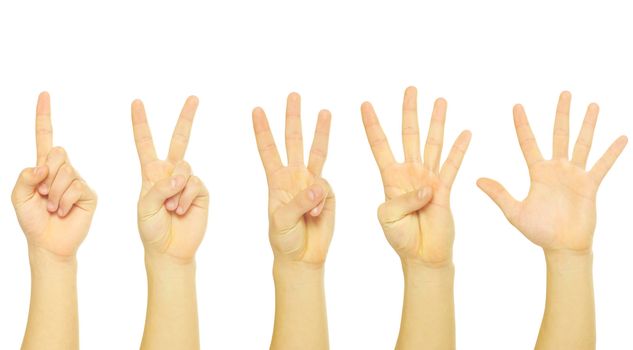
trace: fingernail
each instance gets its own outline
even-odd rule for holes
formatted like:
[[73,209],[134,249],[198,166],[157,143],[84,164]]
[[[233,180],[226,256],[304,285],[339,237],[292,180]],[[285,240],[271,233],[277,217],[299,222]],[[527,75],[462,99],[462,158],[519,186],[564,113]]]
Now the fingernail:
[[170,210],[172,210],[176,209],[176,205],[177,206],[174,200],[175,199],[169,199],[166,204],[166,208]]
[[312,209],[310,213],[311,213],[312,216],[317,216],[319,212],[319,207],[316,207]]
[[64,215],[64,211],[61,207],[58,211],[58,215],[63,217]]
[[181,215],[184,214],[185,211],[183,207],[178,207],[177,212],[177,214]]
[[47,194],[48,192],[48,188],[47,184],[41,184],[39,187],[39,192],[43,194]]
[[177,186],[177,178],[175,177],[174,176],[171,180],[171,186],[172,188],[176,188]]
[[53,202],[49,201],[48,203],[47,201],[47,207],[48,211],[53,212],[55,210],[55,206]]
[[425,199],[430,193],[430,189],[428,188],[423,188],[422,190],[418,191],[418,198],[421,199]]

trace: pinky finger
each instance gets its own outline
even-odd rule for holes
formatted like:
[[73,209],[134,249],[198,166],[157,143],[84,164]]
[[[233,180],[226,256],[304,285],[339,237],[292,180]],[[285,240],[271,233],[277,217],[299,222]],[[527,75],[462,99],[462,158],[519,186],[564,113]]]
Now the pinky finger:
[[178,206],[176,210],[176,214],[181,215],[186,214],[192,205],[194,205],[197,200],[204,200],[200,203],[208,203],[208,192],[206,188],[202,182],[199,178],[195,176],[191,176],[188,181],[185,187],[181,193],[180,200]]
[[440,178],[444,184],[446,184],[450,189],[455,179],[458,171],[461,165],[462,161],[470,143],[471,137],[471,131],[463,131],[456,140],[451,150],[440,171]]
[[609,148],[605,153],[596,163],[591,170],[590,174],[598,184],[601,182],[615,162],[624,149],[628,141],[627,136],[620,136]]
[[79,179],[75,179],[64,192],[59,203],[59,207],[57,211],[58,216],[63,217],[67,216],[70,212],[75,203],[79,201],[82,195],[83,189],[83,185]]

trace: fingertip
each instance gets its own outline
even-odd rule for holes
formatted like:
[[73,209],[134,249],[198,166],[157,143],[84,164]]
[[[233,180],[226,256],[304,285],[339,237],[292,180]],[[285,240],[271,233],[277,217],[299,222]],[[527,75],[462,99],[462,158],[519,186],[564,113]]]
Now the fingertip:
[[132,117],[134,119],[142,119],[144,108],[143,102],[139,99],[134,99],[131,105]]
[[566,90],[563,90],[560,94],[560,98],[563,99],[569,99],[571,98],[571,94],[570,91]]
[[329,121],[331,118],[331,113],[330,111],[326,109],[323,109],[319,111],[319,113],[318,118],[323,120],[324,121]]
[[447,100],[445,98],[441,97],[440,97],[435,100],[436,107],[437,106],[442,106],[442,107],[447,105]]
[[588,109],[588,110],[598,112],[599,110],[599,105],[597,103],[593,102],[589,104]]
[[187,99],[187,103],[192,104],[197,106],[199,103],[199,99],[198,97],[194,95],[190,95]]
[[322,187],[316,184],[315,184],[310,187],[310,188],[308,192],[308,197],[311,201],[316,202],[314,201],[319,201],[323,198],[325,191]]
[[186,182],[186,180],[184,176],[182,175],[175,175],[177,176],[173,176],[171,180],[171,184],[172,188],[176,189],[184,186]]
[[187,209],[181,206],[179,206],[176,210],[176,214],[179,215],[184,215],[186,213]]
[[138,98],[133,100],[131,105],[133,109],[137,109],[143,106],[143,102]]
[[253,119],[258,118],[262,115],[264,115],[264,110],[260,106],[256,106],[252,111],[252,113]]
[[45,183],[43,183],[38,186],[38,191],[40,194],[45,196],[48,195],[49,191],[49,188],[47,184]]
[[480,178],[476,181],[476,185],[481,189],[483,189],[483,188],[489,180],[490,179],[484,178]]
[[295,92],[291,92],[288,96],[287,100],[289,101],[287,102],[296,102],[300,100],[300,96],[299,93]]
[[628,144],[628,137],[626,135],[622,135],[618,138],[618,142],[622,143],[624,147],[625,146]]

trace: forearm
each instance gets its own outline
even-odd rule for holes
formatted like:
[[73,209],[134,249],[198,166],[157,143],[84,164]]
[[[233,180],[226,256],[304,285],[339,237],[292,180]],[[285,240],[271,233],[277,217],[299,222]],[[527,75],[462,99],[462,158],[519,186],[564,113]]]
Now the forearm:
[[325,298],[323,278],[323,266],[318,267],[302,263],[287,262],[283,263],[276,261],[273,268],[273,272],[275,284],[275,318],[271,349],[329,349]]
[[542,324],[536,346],[537,349],[595,349],[595,310],[593,290],[592,265],[592,253],[569,253],[551,252],[546,254],[547,270],[547,286],[546,305]]
[[145,328],[141,348],[146,349],[199,349],[199,338],[195,278],[195,261],[187,262],[177,261],[168,257],[157,257],[147,253],[145,259],[148,281],[148,301]]
[[31,269],[31,292],[30,307],[27,326],[21,349],[62,349],[79,349],[76,277],[77,273],[77,265],[75,257],[59,258],[48,252],[35,247],[29,247],[29,257]]
[[450,262],[441,266],[428,266],[421,263],[403,262],[403,267],[405,287],[401,327],[396,348],[401,350],[412,349],[455,349],[455,329],[453,286],[454,274],[454,265]]

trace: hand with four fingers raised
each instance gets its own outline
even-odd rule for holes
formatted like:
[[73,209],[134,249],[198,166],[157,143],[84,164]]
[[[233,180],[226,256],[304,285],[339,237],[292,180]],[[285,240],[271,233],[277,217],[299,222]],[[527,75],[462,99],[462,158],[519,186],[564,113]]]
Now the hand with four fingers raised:
[[444,164],[440,167],[447,102],[441,98],[436,100],[432,114],[423,157],[421,157],[417,109],[417,90],[413,87],[408,87],[405,92],[402,115],[402,135],[404,150],[404,163],[398,163],[395,159],[372,106],[368,101],[362,104],[361,111],[368,140],[381,174],[386,200],[379,208],[378,217],[388,241],[400,256],[403,262],[420,262],[431,265],[442,265],[451,262],[454,237],[454,224],[450,206],[450,191],[471,138],[470,131],[463,131],[457,139]]
[[368,140],[381,174],[386,200],[379,208],[378,217],[388,241],[400,256],[404,273],[405,291],[400,331],[396,349],[455,349],[455,331],[453,289],[454,272],[452,258],[452,249],[454,238],[454,224],[450,206],[450,191],[472,136],[469,131],[464,131],[457,139],[444,163],[440,168],[440,161],[443,144],[446,104],[444,99],[437,99],[432,114],[423,157],[421,157],[417,109],[417,89],[409,86],[405,92],[402,111],[402,137],[404,149],[404,163],[396,162],[372,105],[366,101],[360,108]]
[[45,92],[40,94],[37,105],[36,122],[37,166],[23,170],[13,190],[12,200],[20,225],[26,236],[30,249],[34,248],[45,251],[59,258],[74,258],[76,251],[88,232],[97,203],[97,196],[88,186],[71,164],[65,150],[60,147],[53,147],[53,138],[50,107],[50,96]]
[[182,110],[173,134],[167,159],[163,160],[157,158],[144,107],[140,99],[132,103],[132,120],[136,145],[141,165],[142,175],[142,186],[138,204],[138,224],[140,233],[147,252],[151,255],[164,255],[185,262],[193,260],[196,251],[203,238],[206,229],[209,203],[209,194],[202,181],[192,173],[191,167],[184,159],[194,116],[198,105],[198,99],[192,96],[188,98]]

